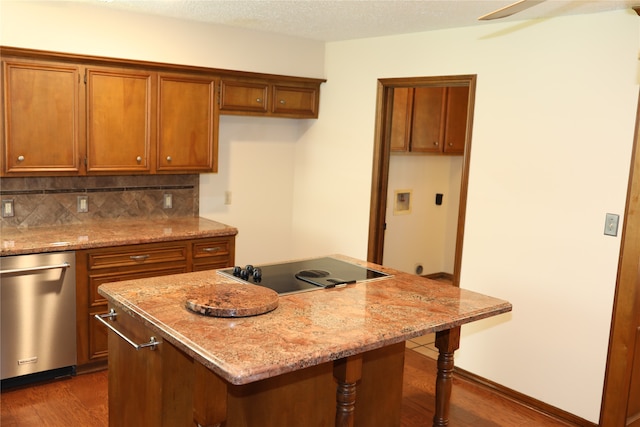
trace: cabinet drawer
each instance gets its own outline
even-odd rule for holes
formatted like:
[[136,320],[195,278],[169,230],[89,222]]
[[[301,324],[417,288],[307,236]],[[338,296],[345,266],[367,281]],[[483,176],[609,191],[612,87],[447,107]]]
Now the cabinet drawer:
[[184,245],[167,245],[147,247],[120,248],[119,250],[94,252],[89,254],[88,261],[88,268],[91,270],[112,268],[125,267],[129,267],[159,263],[182,261],[186,263],[187,257],[187,247]]
[[233,251],[231,239],[224,239],[215,239],[197,242],[193,243],[193,257],[194,261],[197,260],[207,261],[212,258],[219,258],[221,257],[228,258]]

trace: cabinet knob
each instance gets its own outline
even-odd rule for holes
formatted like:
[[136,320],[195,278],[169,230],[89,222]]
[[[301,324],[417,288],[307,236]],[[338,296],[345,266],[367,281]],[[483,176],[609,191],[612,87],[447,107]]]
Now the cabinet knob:
[[284,99],[281,99],[279,102],[284,105],[286,102]]
[[21,155],[19,155],[17,159],[20,163],[21,162],[25,160],[25,157]]
[[171,156],[167,156],[166,159],[169,163],[172,159]]
[[136,160],[139,164],[142,160],[142,157],[141,156],[137,156]]
[[262,103],[262,99],[261,98],[257,98],[256,101],[258,103]]
[[450,142],[448,145],[451,147],[453,147],[453,143]]
[[439,142],[438,141],[434,141],[433,144],[435,146],[439,146]]

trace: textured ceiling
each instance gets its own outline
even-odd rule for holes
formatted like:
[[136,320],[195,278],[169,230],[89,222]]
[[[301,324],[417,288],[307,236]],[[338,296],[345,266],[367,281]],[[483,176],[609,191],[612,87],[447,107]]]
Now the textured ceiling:
[[[478,17],[514,2],[516,0],[382,0],[333,0],[292,0],[284,1],[262,0],[82,0],[100,6],[231,26],[323,41],[336,41],[477,25],[487,25],[487,22],[477,21]],[[618,9],[627,9],[640,4],[640,0],[596,0],[584,1],[548,0],[515,15],[500,20],[504,22],[600,12]]]

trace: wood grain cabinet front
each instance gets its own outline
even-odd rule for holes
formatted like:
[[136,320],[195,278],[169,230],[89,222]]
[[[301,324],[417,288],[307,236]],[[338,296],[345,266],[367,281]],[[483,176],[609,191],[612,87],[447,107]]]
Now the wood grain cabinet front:
[[220,111],[225,112],[237,111],[240,112],[252,112],[258,114],[266,114],[268,111],[267,104],[269,84],[262,82],[238,81],[222,79],[220,86]]
[[78,370],[89,370],[95,367],[102,367],[106,363],[108,351],[106,328],[95,319],[94,315],[107,313],[107,302],[98,292],[98,287],[104,283],[184,273],[192,271],[221,268],[234,266],[235,236],[222,236],[213,238],[207,238],[85,250],[76,252],[77,269],[76,273],[77,349]]
[[152,89],[153,77],[151,73],[124,69],[90,68],[86,71],[87,133],[87,172],[121,173],[122,172],[147,173],[151,172],[150,151],[152,142],[151,115],[153,111]]
[[246,72],[42,51],[0,46],[2,58],[2,103],[0,176],[166,174],[217,172],[219,114],[228,114],[296,118],[317,118],[321,79]]
[[14,175],[37,174],[41,175],[56,174],[77,174],[81,171],[80,84],[80,69],[79,65],[50,62],[44,63],[16,60],[2,60],[3,80],[3,133],[2,174],[10,176]]
[[318,97],[319,89],[312,87],[302,87],[279,85],[273,85],[273,104],[272,108],[274,113],[284,115],[294,115],[300,117],[316,118],[318,115]]
[[390,137],[391,151],[398,152],[427,153],[436,154],[462,155],[464,151],[467,124],[469,88],[461,86],[457,87],[434,87],[394,88],[393,106],[391,116]]
[[187,75],[173,75],[159,74],[158,79],[158,110],[157,114],[158,132],[158,154],[155,168],[159,172],[217,172],[218,168],[217,156],[218,152],[218,116],[215,111],[215,98],[216,80],[212,78]]
[[234,265],[235,239],[227,237],[218,237],[220,238],[203,239],[192,243],[192,270],[196,271],[223,268]]
[[275,81],[237,80],[224,78],[221,80],[219,106],[221,114],[242,115],[261,115],[277,117],[300,118],[318,118],[320,81],[314,82]]

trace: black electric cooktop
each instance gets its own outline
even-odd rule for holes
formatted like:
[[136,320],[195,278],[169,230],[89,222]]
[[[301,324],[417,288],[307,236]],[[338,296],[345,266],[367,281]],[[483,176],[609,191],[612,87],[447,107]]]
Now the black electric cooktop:
[[239,267],[235,267],[217,271],[221,274],[233,277],[241,281],[267,287],[274,290],[279,294],[284,294],[346,285],[365,280],[380,278],[389,275],[384,273],[344,261],[329,257],[311,259],[275,264]]

